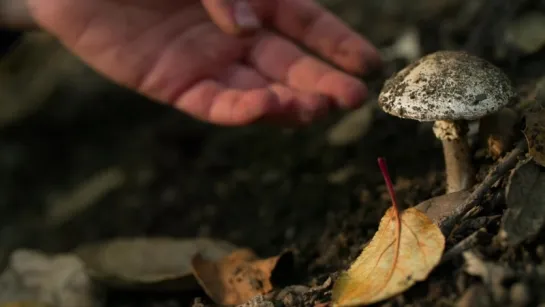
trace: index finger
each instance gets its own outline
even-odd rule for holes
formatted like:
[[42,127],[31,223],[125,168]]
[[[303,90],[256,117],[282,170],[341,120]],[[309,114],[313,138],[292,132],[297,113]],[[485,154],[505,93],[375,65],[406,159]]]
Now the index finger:
[[339,18],[328,11],[313,0],[277,0],[271,2],[275,3],[270,20],[275,28],[288,37],[303,44],[314,52],[351,73],[364,74],[381,64],[380,56],[376,48],[366,39],[353,30]]

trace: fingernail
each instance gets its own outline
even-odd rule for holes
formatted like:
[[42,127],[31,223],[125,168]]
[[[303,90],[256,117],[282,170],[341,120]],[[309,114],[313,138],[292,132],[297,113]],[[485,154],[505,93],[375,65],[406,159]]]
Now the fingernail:
[[258,17],[251,6],[248,1],[242,0],[235,0],[233,4],[233,8],[234,18],[237,25],[238,26],[244,29],[255,29],[260,27],[261,23]]

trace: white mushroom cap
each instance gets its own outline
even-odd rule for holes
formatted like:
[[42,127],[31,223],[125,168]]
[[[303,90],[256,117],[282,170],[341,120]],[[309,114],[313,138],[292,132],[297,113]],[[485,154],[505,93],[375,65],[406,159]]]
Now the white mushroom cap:
[[485,60],[467,53],[458,51],[440,51],[425,56],[400,71],[386,82],[379,96],[379,105],[385,112],[399,117],[423,121],[452,120],[473,120],[497,111],[507,105],[516,95],[509,79],[501,70]]

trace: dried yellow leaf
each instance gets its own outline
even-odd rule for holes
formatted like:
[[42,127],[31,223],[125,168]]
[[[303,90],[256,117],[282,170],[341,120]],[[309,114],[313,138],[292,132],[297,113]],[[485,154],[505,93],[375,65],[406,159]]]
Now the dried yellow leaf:
[[348,271],[344,272],[335,283],[332,296],[333,306],[357,306],[375,303],[403,292],[419,281],[424,280],[440,261],[445,247],[445,238],[440,229],[433,221],[422,212],[415,208],[410,208],[400,213],[397,208],[392,185],[383,160],[379,160],[392,200],[392,207],[387,210],[380,223],[378,230],[370,242],[351,266]]
[[390,208],[383,217],[377,232],[371,241],[347,272],[341,275],[336,284],[333,291],[333,300],[336,306],[350,306],[374,303],[401,293],[418,281],[424,280],[432,270],[440,261],[445,244],[445,240],[440,230],[425,214],[414,208],[410,208],[401,213],[401,224],[400,241],[396,233],[397,218],[393,208]]

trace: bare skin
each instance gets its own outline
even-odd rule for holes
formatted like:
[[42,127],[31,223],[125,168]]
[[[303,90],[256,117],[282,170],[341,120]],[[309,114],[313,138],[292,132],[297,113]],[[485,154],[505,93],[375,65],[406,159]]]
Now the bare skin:
[[[198,119],[221,125],[244,125],[260,120],[291,123],[307,123],[326,113],[330,107],[355,108],[367,97],[366,86],[351,74],[363,74],[380,65],[379,53],[370,43],[312,0],[249,0],[252,10],[239,12],[246,22],[246,28],[237,26],[233,9],[242,0],[101,0],[85,1],[63,0],[26,0],[29,14],[39,26],[57,37],[63,44],[96,70],[116,82],[160,102],[168,104]],[[305,46],[345,71],[341,71],[303,51],[296,43]],[[252,24],[251,11],[256,14],[259,24]]]

